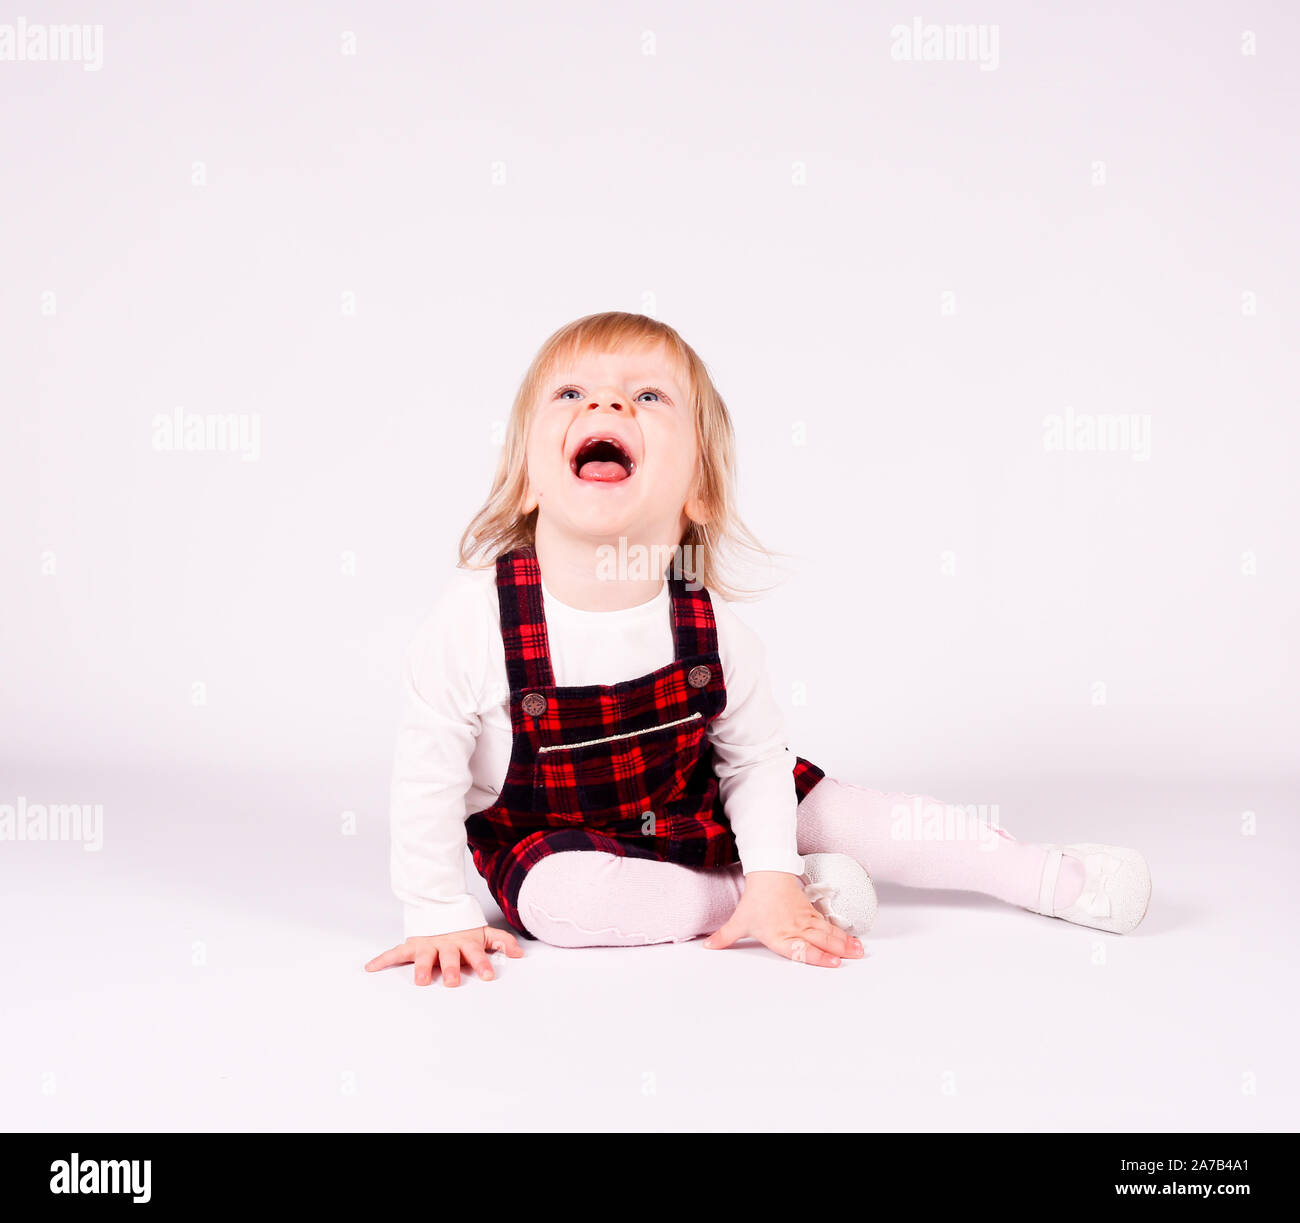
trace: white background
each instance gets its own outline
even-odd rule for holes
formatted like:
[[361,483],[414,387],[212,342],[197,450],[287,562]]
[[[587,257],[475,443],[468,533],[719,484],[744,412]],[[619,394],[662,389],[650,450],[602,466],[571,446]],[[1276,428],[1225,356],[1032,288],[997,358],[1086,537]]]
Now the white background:
[[[1297,131],[1300,22],[1290,4],[947,4],[920,17],[998,27],[998,63],[896,61],[890,28],[919,14],[873,3],[710,3],[253,4],[26,6],[27,22],[102,22],[103,64],[0,62],[0,574],[0,801],[102,803],[105,847],[0,843],[9,1006],[33,1058],[0,1074],[5,1123],[25,1127],[588,1125],[1110,1127],[1118,1091],[1130,1128],[1292,1126],[1296,1067],[1276,989],[1294,996],[1297,758]],[[695,978],[698,947],[566,953],[535,945],[492,986],[415,991],[407,969],[371,978],[358,966],[399,938],[399,906],[388,892],[386,802],[401,649],[448,579],[460,531],[486,495],[511,397],[534,350],[556,326],[606,308],[646,312],[672,323],[709,365],[738,429],[741,511],[761,540],[790,556],[785,584],[740,614],[763,633],[794,749],[849,781],[991,804],[1021,839],[1099,840],[1140,847],[1151,859],[1157,897],[1138,935],[1102,941],[1119,966],[1099,1000],[1092,934],[982,901],[882,889],[881,955],[814,986],[756,947]],[[659,1053],[632,1054],[621,1086],[473,1078],[455,1057],[408,1079],[401,1051],[524,1020],[531,988],[575,1003],[570,975],[635,1016],[656,971],[664,1024],[695,1007],[793,1008],[862,1036],[865,1058],[901,1039],[917,1072],[883,1087],[878,1066],[854,1063],[872,1110],[828,1089],[790,1114],[751,1108],[744,1094],[778,1038],[744,1047],[727,1105],[705,1117]],[[155,450],[154,420],[173,411],[259,414],[260,456]],[[1044,418],[1065,412],[1148,417],[1150,455],[1046,450]],[[971,1028],[1017,1030],[983,1078]],[[1156,1056],[1180,1032],[1205,1074]],[[896,1009],[876,1035],[851,1018],[887,1000]],[[1058,1007],[1041,1010],[1047,959],[1059,955]],[[946,1066],[969,1086],[953,1107],[936,1085]],[[641,1074],[658,1070],[661,1093],[647,1122]],[[990,955],[968,982],[942,973]],[[1065,1014],[1069,1041],[1040,1046]],[[339,1090],[350,1069],[370,1091]]]

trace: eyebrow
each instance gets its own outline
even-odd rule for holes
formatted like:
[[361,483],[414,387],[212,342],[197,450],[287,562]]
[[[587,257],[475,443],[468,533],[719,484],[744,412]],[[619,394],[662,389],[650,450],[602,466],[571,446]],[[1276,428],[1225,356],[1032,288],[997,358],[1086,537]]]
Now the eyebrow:
[[[626,382],[638,384],[650,384],[656,382],[664,383],[676,390],[680,391],[681,387],[675,375],[640,372],[626,378]],[[558,384],[569,382],[582,381],[575,373],[559,370],[548,376],[547,383]]]

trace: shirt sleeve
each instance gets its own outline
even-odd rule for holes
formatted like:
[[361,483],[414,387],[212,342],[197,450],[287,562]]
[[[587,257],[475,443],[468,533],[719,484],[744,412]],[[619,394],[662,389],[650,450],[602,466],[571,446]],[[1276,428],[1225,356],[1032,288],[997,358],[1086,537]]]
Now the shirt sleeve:
[[481,592],[463,574],[459,574],[417,631],[405,654],[401,673],[402,707],[390,792],[392,888],[403,904],[405,937],[427,936],[483,927],[487,923],[479,903],[468,891],[466,879],[466,796],[472,783],[471,760],[480,729],[480,697],[486,681],[488,635]]
[[797,850],[797,793],[794,781],[794,757],[787,747],[783,717],[770,686],[762,640],[751,628],[739,620],[730,606],[711,592],[727,697],[725,709],[711,722],[709,730],[724,809],[732,827],[744,872],[775,871],[802,874],[805,866]]

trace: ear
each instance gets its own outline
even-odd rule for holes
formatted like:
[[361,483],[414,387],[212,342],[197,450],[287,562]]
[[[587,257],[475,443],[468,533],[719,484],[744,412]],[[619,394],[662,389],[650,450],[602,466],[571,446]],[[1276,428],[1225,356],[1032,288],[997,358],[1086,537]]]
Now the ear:
[[521,515],[526,515],[532,512],[538,506],[538,498],[536,493],[531,484],[526,481],[524,492],[520,500],[519,507],[519,511]]
[[698,497],[692,496],[686,503],[684,510],[687,517],[693,522],[699,525],[705,525],[711,520],[712,516],[706,504]]

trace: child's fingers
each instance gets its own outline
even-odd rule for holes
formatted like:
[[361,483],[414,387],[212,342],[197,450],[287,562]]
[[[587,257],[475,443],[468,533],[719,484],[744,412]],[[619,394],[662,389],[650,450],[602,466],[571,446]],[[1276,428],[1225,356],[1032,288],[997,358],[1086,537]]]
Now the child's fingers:
[[814,934],[815,941],[825,950],[836,956],[853,957],[860,954],[860,943],[845,931],[835,925],[826,918],[820,916],[817,925],[819,933]]
[[472,946],[467,946],[462,949],[464,957],[472,969],[476,971],[479,978],[483,980],[492,980],[495,974],[487,954],[483,951]]
[[732,946],[736,941],[747,936],[743,924],[730,919],[721,928],[706,939],[703,946],[709,949],[722,949]]
[[366,971],[374,971],[397,964],[411,962],[410,952],[405,951],[403,944],[389,950],[374,958],[365,965]]
[[821,948],[809,937],[793,937],[779,941],[774,948],[794,961],[818,966],[837,967],[841,964],[840,957]]
[[858,953],[852,950],[850,936],[819,913],[816,920],[805,930],[805,936],[810,944],[814,945],[831,960],[838,960],[842,958],[857,958]]
[[438,953],[439,964],[442,972],[445,987],[454,987],[459,986],[461,980],[460,973],[460,963],[461,955],[459,947],[449,949],[440,949]]
[[428,985],[432,980],[434,962],[437,954],[431,949],[429,951],[419,953],[415,958],[414,982],[418,985]]
[[519,958],[524,954],[515,937],[509,932],[488,928],[485,935],[485,945],[489,951],[503,951],[511,958]]

